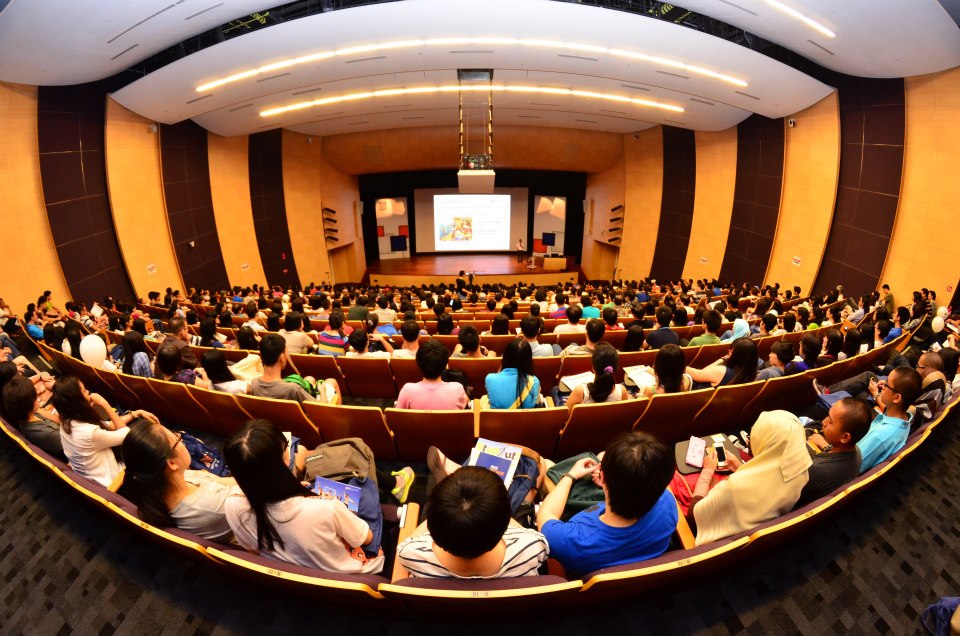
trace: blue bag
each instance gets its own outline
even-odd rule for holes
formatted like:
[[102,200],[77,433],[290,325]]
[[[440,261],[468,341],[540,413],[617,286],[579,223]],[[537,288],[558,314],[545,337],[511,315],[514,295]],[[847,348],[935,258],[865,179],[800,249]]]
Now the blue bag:
[[[928,633],[934,636],[951,636],[951,623],[960,608],[960,597],[943,597],[936,603],[926,608],[921,617],[921,621]],[[960,622],[960,618],[957,618],[957,622]]]
[[195,470],[204,470],[220,477],[226,477],[230,476],[230,472],[218,451],[194,436],[181,430],[182,442],[189,452],[191,459],[190,469]]
[[360,488],[361,492],[357,515],[367,523],[373,535],[373,540],[367,545],[363,546],[363,550],[368,557],[376,557],[381,545],[383,526],[383,512],[379,502],[379,491],[374,479],[354,477],[347,481],[348,485]]

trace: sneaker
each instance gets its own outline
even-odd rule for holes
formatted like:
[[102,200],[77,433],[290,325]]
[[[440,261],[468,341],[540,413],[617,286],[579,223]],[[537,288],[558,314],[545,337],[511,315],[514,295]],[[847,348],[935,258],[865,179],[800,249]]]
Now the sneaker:
[[430,446],[427,452],[427,463],[436,483],[446,478],[449,474],[446,467],[447,460],[444,454],[435,446]]
[[829,394],[830,392],[829,388],[821,384],[815,379],[813,379],[812,382],[815,392],[819,395]]
[[416,476],[412,468],[408,466],[398,471],[391,472],[392,476],[403,478],[402,485],[398,486],[391,491],[391,494],[397,499],[400,504],[406,503],[411,487],[415,480]]

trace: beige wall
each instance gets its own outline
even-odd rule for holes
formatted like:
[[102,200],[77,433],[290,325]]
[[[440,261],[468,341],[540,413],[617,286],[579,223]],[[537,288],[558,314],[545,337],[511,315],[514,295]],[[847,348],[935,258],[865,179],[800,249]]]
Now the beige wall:
[[324,230],[322,220],[322,185],[323,177],[321,147],[322,140],[283,129],[282,150],[282,166],[284,197],[287,221],[293,255],[301,282],[305,285],[312,281],[318,284],[331,281],[331,269],[324,238]]
[[256,283],[264,284],[266,280],[260,256],[254,227],[249,186],[248,136],[224,137],[208,132],[208,159],[212,200],[217,229],[228,279],[231,285],[247,286]]
[[585,210],[584,233],[581,262],[581,267],[589,279],[610,279],[617,264],[618,247],[605,242],[608,237],[605,232],[609,225],[610,209],[623,203],[625,183],[624,161],[620,160],[611,168],[602,172],[588,175],[586,187],[587,208]]
[[358,178],[344,174],[332,166],[324,157],[320,155],[319,162],[322,179],[322,206],[330,208],[337,212],[337,225],[339,242],[327,248],[332,256],[333,270],[332,274],[336,282],[359,282],[365,270],[365,260],[363,246],[362,229],[357,211],[359,201]]
[[4,180],[1,218],[6,239],[3,251],[3,278],[0,284],[0,295],[15,314],[22,315],[28,303],[36,301],[38,296],[45,290],[53,291],[56,305],[62,308],[64,303],[70,296],[61,268],[48,220],[41,185],[38,148],[37,111],[37,87],[0,82],[0,172]]
[[[428,126],[334,135],[323,138],[323,155],[339,172],[351,175],[385,172],[456,168],[459,161],[459,140],[457,126]],[[509,126],[497,125],[494,143],[494,165],[500,168],[562,170],[585,172],[602,172],[612,167],[623,156],[623,143],[621,135],[613,133],[545,127]]]
[[106,106],[105,133],[105,165],[109,199],[118,241],[126,269],[138,297],[146,298],[149,291],[158,291],[170,287],[177,289],[185,289],[175,253],[168,223],[161,174],[159,136],[153,122],[133,113],[108,96]]
[[[796,127],[785,127],[784,172],[778,223],[765,281],[772,284],[778,282],[787,289],[799,285],[804,291],[812,288],[824,254],[832,220],[838,187],[840,155],[840,128],[838,96],[836,91],[816,104],[792,116],[796,121]],[[793,258],[800,257],[800,265],[794,265]]]
[[633,135],[624,135],[625,181],[625,212],[623,236],[619,265],[622,270],[622,277],[626,279],[640,279],[649,275],[656,243],[662,199],[663,183],[663,143],[662,128],[658,126]]
[[957,248],[958,206],[960,199],[960,178],[957,173],[960,162],[960,68],[936,74],[905,79],[906,130],[902,181],[898,210],[880,283],[889,283],[898,304],[906,304],[912,291],[925,287],[936,291],[939,304],[947,304],[952,296],[960,274],[960,252]]
[[[689,242],[682,277],[697,279],[705,278],[712,279],[718,277],[725,252],[732,213],[736,176],[737,154],[737,128],[733,127],[724,131],[714,132],[697,131],[695,135],[696,151],[696,175],[694,209]],[[701,258],[705,258],[707,263],[701,262]]]

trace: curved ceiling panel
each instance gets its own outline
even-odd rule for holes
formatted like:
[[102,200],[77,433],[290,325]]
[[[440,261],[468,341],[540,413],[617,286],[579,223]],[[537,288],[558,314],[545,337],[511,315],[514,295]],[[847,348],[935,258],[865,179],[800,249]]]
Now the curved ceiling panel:
[[0,80],[35,85],[66,85],[83,83],[111,76],[183,40],[230,21],[276,5],[278,0],[132,0],[116,1],[94,0],[15,0],[0,15]]
[[[685,8],[741,28],[787,48],[827,68],[854,76],[896,78],[937,72],[960,65],[960,29],[937,0],[773,0],[685,0],[680,3]],[[835,34],[833,38],[809,22],[818,23]]]
[[[225,135],[243,134],[280,126],[295,128],[355,116],[370,118],[370,124],[353,124],[379,128],[396,125],[396,118],[383,113],[409,103],[421,111],[456,110],[456,93],[397,95],[312,106],[270,117],[260,115],[265,110],[370,91],[456,85],[457,68],[494,68],[494,84],[541,89],[541,93],[494,94],[495,122],[501,105],[520,123],[526,120],[512,111],[542,108],[549,121],[530,119],[531,124],[580,127],[623,132],[663,123],[705,130],[720,130],[735,124],[753,112],[774,118],[797,112],[828,95],[832,88],[771,58],[723,40],[679,26],[626,13],[545,0],[487,0],[481,4],[443,0],[408,0],[316,15],[260,30],[200,51],[156,71],[115,93],[118,102],[142,115],[167,124],[191,118],[210,130]],[[620,98],[650,100],[670,106],[674,111],[592,97],[550,94],[558,89],[594,92]],[[240,75],[233,81],[198,91],[198,86]],[[717,75],[741,79],[740,86]],[[576,119],[596,119],[596,125]],[[560,104],[541,108],[538,103]]]

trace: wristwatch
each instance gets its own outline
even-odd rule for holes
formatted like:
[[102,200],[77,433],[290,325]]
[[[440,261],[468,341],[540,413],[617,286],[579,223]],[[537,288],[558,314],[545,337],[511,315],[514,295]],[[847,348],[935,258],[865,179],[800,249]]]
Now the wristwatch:
[[[561,480],[565,477],[569,477],[571,480],[571,482],[576,483],[576,478],[569,472],[567,472],[562,475],[561,474],[560,480]],[[559,479],[558,482],[559,484]]]
[[820,450],[824,453],[832,451],[833,447],[832,444],[828,444]]

